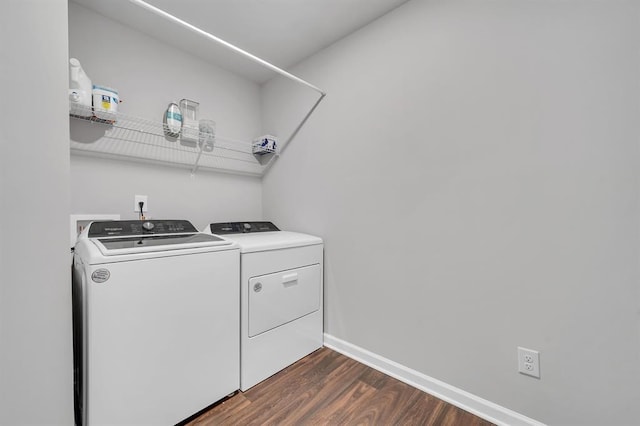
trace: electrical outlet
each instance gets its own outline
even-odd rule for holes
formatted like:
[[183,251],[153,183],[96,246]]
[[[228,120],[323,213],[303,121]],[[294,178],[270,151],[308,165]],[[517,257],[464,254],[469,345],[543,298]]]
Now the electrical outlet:
[[135,195],[134,200],[134,212],[139,213],[140,213],[140,209],[139,202],[143,202],[143,213],[149,212],[148,211],[148,197],[145,195]]
[[533,377],[540,378],[540,371],[539,352],[534,350],[518,347],[518,371],[522,374],[528,375]]

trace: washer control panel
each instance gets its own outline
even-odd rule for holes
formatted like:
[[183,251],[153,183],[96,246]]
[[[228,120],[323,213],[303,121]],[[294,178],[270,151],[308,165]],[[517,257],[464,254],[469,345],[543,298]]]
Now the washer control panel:
[[184,220],[124,220],[122,221],[105,221],[93,222],[90,226],[88,233],[89,238],[112,236],[130,236],[154,234],[195,233],[199,231],[188,221]]
[[233,222],[213,223],[209,225],[212,234],[226,234],[249,233],[265,232],[280,231],[272,222],[259,221],[261,222],[252,221],[250,222]]

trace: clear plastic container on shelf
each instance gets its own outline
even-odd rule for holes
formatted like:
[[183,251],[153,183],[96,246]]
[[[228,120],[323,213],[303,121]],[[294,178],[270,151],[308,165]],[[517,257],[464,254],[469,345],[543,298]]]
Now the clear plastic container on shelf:
[[214,150],[215,132],[216,124],[214,120],[202,119],[199,122],[199,147],[205,152],[210,152]]
[[187,142],[188,145],[194,145],[198,143],[199,139],[199,123],[198,119],[199,109],[199,103],[188,99],[182,99],[179,103],[179,107],[182,113],[183,120],[182,125],[181,135],[180,137],[182,142]]

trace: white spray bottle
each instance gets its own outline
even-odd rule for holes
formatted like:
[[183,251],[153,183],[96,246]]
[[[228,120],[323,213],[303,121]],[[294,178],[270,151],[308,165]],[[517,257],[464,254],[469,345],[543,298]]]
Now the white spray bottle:
[[78,59],[72,57],[69,62],[70,64],[69,96],[70,106],[70,113],[72,114],[90,117],[92,116],[92,84],[91,80],[84,71]]

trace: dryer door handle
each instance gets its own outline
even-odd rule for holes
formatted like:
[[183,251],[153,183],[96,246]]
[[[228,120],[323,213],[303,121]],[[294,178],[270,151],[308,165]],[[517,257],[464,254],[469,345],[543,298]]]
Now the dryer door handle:
[[298,273],[291,273],[282,276],[282,283],[285,285],[291,285],[297,282],[298,278]]

